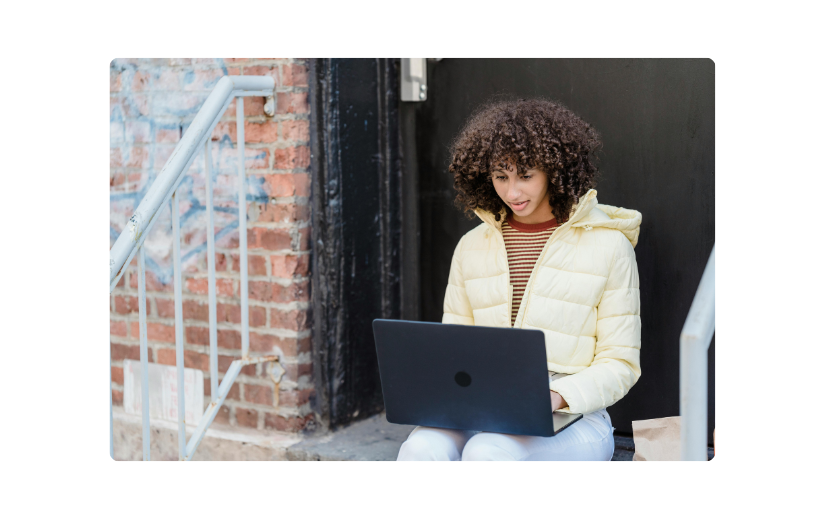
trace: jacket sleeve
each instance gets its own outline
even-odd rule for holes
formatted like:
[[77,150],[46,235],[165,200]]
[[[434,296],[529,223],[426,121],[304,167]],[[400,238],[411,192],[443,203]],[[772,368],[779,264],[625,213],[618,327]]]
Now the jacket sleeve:
[[460,264],[460,251],[463,240],[457,245],[452,258],[449,276],[444,301],[442,323],[449,324],[474,325],[474,319],[470,302],[465,290],[464,279]]
[[594,358],[590,366],[579,372],[552,382],[551,389],[563,396],[569,406],[558,411],[573,413],[588,413],[612,405],[626,395],[641,375],[640,364],[641,329],[639,282],[638,271],[633,247],[628,240],[622,237],[614,255],[603,294],[597,308],[596,343]]

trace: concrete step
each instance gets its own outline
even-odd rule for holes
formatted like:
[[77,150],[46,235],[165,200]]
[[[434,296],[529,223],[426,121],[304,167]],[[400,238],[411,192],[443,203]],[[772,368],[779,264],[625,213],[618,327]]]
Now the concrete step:
[[[392,461],[396,459],[400,446],[415,427],[388,423],[384,414],[379,414],[329,433],[313,435],[290,434],[267,431],[244,430],[214,423],[208,430],[193,460],[279,460],[302,461]],[[114,408],[115,426],[115,460],[142,460],[142,431],[140,417],[127,414],[120,408]],[[150,429],[151,435],[151,460],[177,460],[177,423],[157,420],[152,420]],[[615,447],[612,461],[631,461],[635,450],[632,437],[614,434]],[[709,459],[713,458],[713,450],[709,448]],[[187,432],[191,434],[195,428],[187,428]]]

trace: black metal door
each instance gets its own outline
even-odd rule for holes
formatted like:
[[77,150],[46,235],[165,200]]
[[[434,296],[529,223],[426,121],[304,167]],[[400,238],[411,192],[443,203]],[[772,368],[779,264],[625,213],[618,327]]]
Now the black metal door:
[[[602,179],[597,187],[599,202],[636,209],[644,215],[636,252],[641,284],[642,338],[642,377],[628,395],[609,410],[618,431],[630,434],[632,420],[679,415],[679,335],[715,239],[714,93],[714,64],[711,60],[609,59],[446,59],[428,63],[428,100],[420,103],[401,103],[401,125],[406,175],[417,175],[420,242],[420,319],[440,322],[451,256],[460,237],[480,222],[466,219],[452,204],[454,193],[448,169],[448,146],[474,108],[494,95],[542,96],[561,101],[597,128],[603,136]],[[709,350],[709,434],[714,425],[714,342]]]

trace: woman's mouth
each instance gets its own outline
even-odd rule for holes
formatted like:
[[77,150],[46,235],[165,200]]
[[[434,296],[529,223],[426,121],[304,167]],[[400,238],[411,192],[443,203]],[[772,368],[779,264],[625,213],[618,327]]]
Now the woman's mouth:
[[525,209],[529,201],[530,200],[518,203],[511,203],[511,206],[514,210],[519,211]]

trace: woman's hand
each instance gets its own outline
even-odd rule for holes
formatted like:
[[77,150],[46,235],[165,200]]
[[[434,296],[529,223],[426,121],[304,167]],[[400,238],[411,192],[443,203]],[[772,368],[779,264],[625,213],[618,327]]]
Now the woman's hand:
[[551,390],[551,397],[552,411],[555,411],[561,408],[567,407],[568,405],[567,403],[561,395]]

